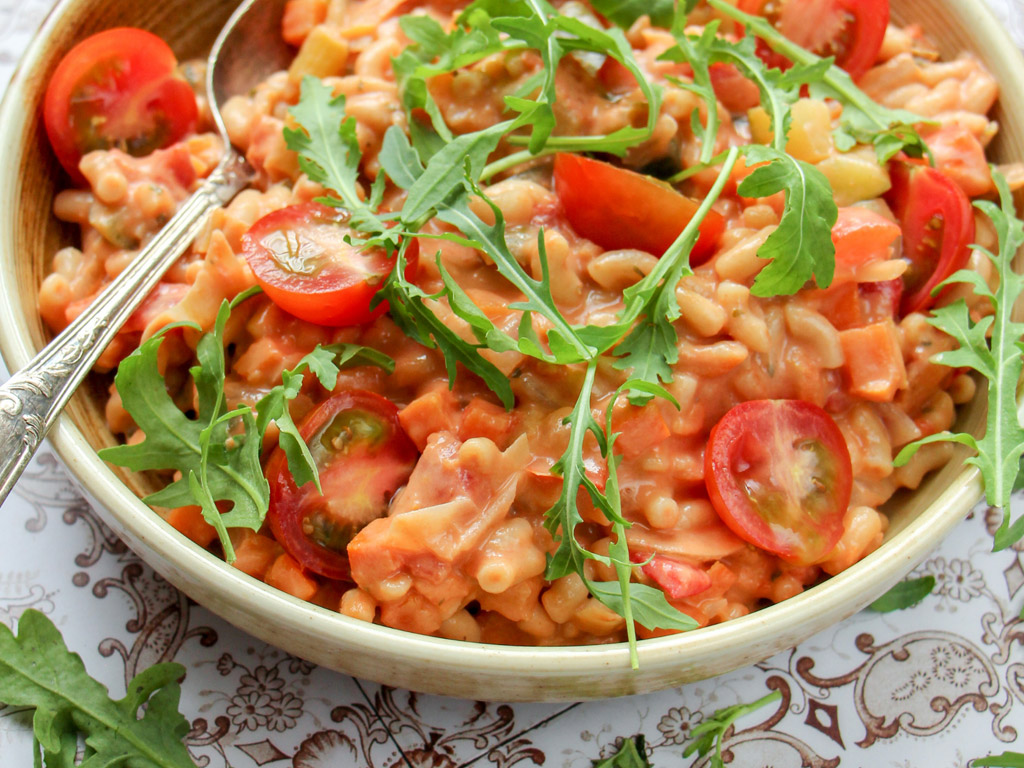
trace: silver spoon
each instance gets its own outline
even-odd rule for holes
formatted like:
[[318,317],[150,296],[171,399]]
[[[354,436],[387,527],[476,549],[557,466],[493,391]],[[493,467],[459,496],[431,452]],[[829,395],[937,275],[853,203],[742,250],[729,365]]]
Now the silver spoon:
[[244,93],[274,72],[286,67],[293,55],[281,38],[280,23],[284,0],[245,0],[230,17],[213,45],[207,63],[207,91],[214,120],[226,148],[224,158],[196,192],[182,204],[170,221],[83,313],[47,345],[33,360],[0,387],[0,500],[2,504],[67,402],[117,332],[197,235],[207,215],[228,202],[253,179],[254,171],[242,156],[231,146],[219,109],[228,96]]

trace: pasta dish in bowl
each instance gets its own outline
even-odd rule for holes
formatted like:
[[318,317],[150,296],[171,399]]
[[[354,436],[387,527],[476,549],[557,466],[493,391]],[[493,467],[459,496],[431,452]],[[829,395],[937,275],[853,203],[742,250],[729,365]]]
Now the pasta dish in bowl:
[[[487,698],[576,698],[630,693],[714,674],[764,657],[861,608],[905,573],[980,496],[979,482],[949,443],[927,440],[953,427],[981,433],[985,392],[961,363],[933,359],[957,348],[955,337],[929,319],[934,309],[957,306],[976,322],[993,313],[984,296],[962,285],[937,286],[962,268],[994,288],[999,221],[970,204],[1020,184],[1021,115],[996,83],[1018,61],[985,18],[964,25],[975,37],[961,41],[947,32],[959,12],[943,3],[894,4],[891,24],[886,3],[707,3],[689,12],[578,3],[288,1],[281,32],[297,52],[291,67],[222,106],[230,138],[258,172],[255,183],[220,210],[103,355],[93,382],[55,438],[60,452],[130,545],[187,592],[233,622],[302,656],[354,674],[428,691]],[[29,223],[17,230],[46,269],[29,275],[9,258],[5,285],[38,285],[38,313],[52,332],[62,329],[115,276],[219,159],[221,143],[168,48],[169,64],[154,78],[165,92],[152,146],[105,135],[86,106],[54,92],[66,65],[46,79],[46,132],[67,174],[62,182],[35,125],[30,160],[58,219],[79,228],[81,237],[45,243]],[[118,56],[157,59],[158,44],[138,29],[116,29]],[[123,475],[160,515],[147,510],[101,465],[103,460],[147,475]],[[95,87],[95,60],[71,68],[70,90]],[[808,38],[793,13],[822,12],[821,36]],[[159,18],[132,20],[175,44],[173,23]],[[52,73],[61,55],[36,51],[38,72]],[[70,24],[85,4],[68,3],[50,25]],[[5,356],[16,365],[20,353],[4,338]],[[901,448],[925,441],[896,465]]]

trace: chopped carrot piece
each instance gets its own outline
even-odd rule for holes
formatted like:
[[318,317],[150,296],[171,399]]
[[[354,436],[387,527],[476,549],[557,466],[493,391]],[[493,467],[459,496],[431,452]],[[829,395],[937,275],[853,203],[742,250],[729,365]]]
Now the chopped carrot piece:
[[835,328],[841,330],[860,326],[864,324],[863,311],[859,295],[857,283],[848,282],[828,290],[818,292],[821,302],[820,312],[829,320]]
[[283,551],[282,547],[272,538],[244,529],[240,529],[245,532],[239,541],[234,541],[236,536],[232,536],[236,557],[232,565],[242,571],[256,578],[263,579],[276,559]]
[[618,428],[621,433],[615,444],[625,458],[632,459],[652,448],[670,436],[671,432],[663,417],[659,408],[654,403],[641,408],[631,408],[633,414],[623,422]]
[[421,453],[425,448],[429,437],[436,432],[445,431],[458,434],[462,416],[459,405],[450,391],[445,389],[430,391],[416,398],[400,411],[398,417],[403,428]]
[[898,390],[907,388],[907,373],[895,325],[891,320],[869,324],[864,327],[840,331],[839,336],[845,359],[844,368],[849,378],[851,394],[876,402],[891,402]]
[[708,570],[708,575],[711,579],[712,585],[709,591],[703,597],[719,597],[724,595],[734,585],[737,580],[737,575],[728,567],[719,561],[714,563]]
[[464,441],[474,437],[485,437],[490,439],[502,449],[507,448],[513,421],[513,416],[502,407],[489,402],[481,398],[474,398],[466,408],[458,436]]
[[165,518],[170,525],[196,543],[204,547],[208,546],[217,536],[216,529],[203,518],[201,507],[197,505],[190,505],[171,509]]
[[282,36],[287,43],[294,46],[300,46],[313,28],[325,20],[327,13],[327,0],[288,0],[284,8],[282,20]]
[[317,592],[318,588],[318,582],[306,574],[296,559],[288,554],[282,554],[276,558],[265,576],[265,582],[269,585],[279,589],[300,599],[309,601]]

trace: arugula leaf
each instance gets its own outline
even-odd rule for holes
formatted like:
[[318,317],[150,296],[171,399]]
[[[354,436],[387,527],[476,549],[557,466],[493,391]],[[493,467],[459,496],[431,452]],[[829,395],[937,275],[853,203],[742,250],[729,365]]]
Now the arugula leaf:
[[726,0],[707,0],[708,5],[730,18],[743,24],[751,34],[766,41],[772,49],[781,53],[796,64],[815,69],[820,68],[821,76],[808,81],[812,97],[833,99],[844,105],[839,128],[836,133],[836,145],[842,150],[850,149],[857,142],[874,144],[880,163],[885,163],[901,150],[914,157],[921,157],[929,153],[927,146],[913,126],[931,121],[904,110],[894,110],[878,104],[857,87],[847,73],[835,65],[832,59],[823,59],[789,40],[764,18],[744,13]]
[[296,486],[300,487],[309,482],[313,482],[320,493],[321,488],[316,465],[308,448],[290,414],[288,403],[298,395],[304,382],[304,373],[308,371],[316,376],[324,389],[330,391],[334,390],[339,371],[350,367],[376,366],[388,373],[394,372],[395,362],[389,356],[376,350],[359,345],[342,343],[324,347],[319,345],[300,360],[294,368],[282,372],[282,383],[274,387],[257,402],[255,429],[260,436],[260,443],[270,423],[275,422],[279,430],[279,444],[284,452]]
[[633,737],[621,739],[618,749],[614,755],[605,759],[592,761],[592,768],[653,768],[647,758],[646,753],[645,737],[641,733]]
[[869,605],[869,609],[876,612],[886,613],[909,608],[920,602],[933,591],[936,583],[934,576],[928,575],[920,578],[906,580],[897,584],[887,592]]
[[934,362],[956,368],[964,367],[975,370],[988,380],[988,410],[984,436],[978,440],[972,434],[945,432],[929,436],[905,447],[894,460],[897,465],[905,464],[922,445],[943,441],[957,442],[975,450],[977,454],[966,459],[965,463],[977,466],[983,475],[987,504],[1004,509],[1004,518],[995,535],[994,549],[999,552],[1024,537],[1024,514],[1011,524],[1010,496],[1018,477],[1024,452],[1024,429],[1017,400],[1017,392],[1024,362],[1024,323],[1013,319],[1014,308],[1024,290],[1024,277],[1013,270],[1014,257],[1024,244],[1024,223],[1017,217],[1012,194],[1004,176],[993,166],[991,174],[999,192],[1000,206],[988,201],[978,201],[974,204],[991,219],[999,238],[999,255],[979,246],[973,246],[990,260],[1001,278],[994,294],[979,274],[968,270],[957,271],[942,284],[965,283],[992,305],[993,313],[974,323],[963,299],[933,310],[929,323],[957,340],[959,348],[934,356]]
[[461,363],[466,369],[478,376],[499,399],[506,409],[512,409],[515,399],[508,378],[493,364],[479,354],[482,345],[475,345],[464,340],[430,309],[428,302],[438,300],[441,295],[429,295],[416,285],[405,278],[405,259],[403,249],[396,254],[396,263],[380,292],[384,300],[388,301],[390,316],[407,336],[429,349],[439,349],[444,357],[449,383],[453,388],[457,373],[457,365]]
[[[126,408],[145,435],[145,439],[138,444],[116,446],[101,450],[98,456],[107,461],[137,471],[175,469],[182,473],[182,478],[144,499],[146,503],[157,506],[176,507],[197,503],[189,488],[188,473],[203,474],[203,452],[201,448],[201,433],[220,414],[200,411],[195,419],[188,418],[176,405],[168,393],[158,366],[158,351],[164,337],[161,332],[145,342],[134,352],[122,361],[115,377],[115,385]],[[257,462],[254,468],[245,447],[246,442],[256,439],[252,433],[234,436],[233,445],[220,454],[216,463],[207,466],[208,489],[214,498],[231,502],[233,507],[225,516],[224,525],[257,529],[262,522],[269,500],[269,486]],[[211,369],[202,376],[213,375],[223,393],[223,372]]]
[[[729,179],[738,157],[739,149],[733,148],[725,156],[718,178],[694,215],[677,239],[661,257],[656,267],[640,281],[624,291],[625,306],[616,325],[605,330],[621,335],[639,316],[640,320],[613,351],[618,358],[614,364],[615,369],[631,371],[632,379],[655,385],[672,380],[672,367],[678,360],[678,335],[673,323],[681,315],[675,290],[683,276],[692,274],[688,261],[690,253],[699,235],[699,226]],[[634,388],[629,400],[636,405],[643,404],[650,396]]]
[[[194,768],[194,764],[182,740],[189,730],[189,723],[178,711],[180,691],[177,681],[186,671],[180,664],[157,664],[130,680],[124,699],[112,700],[107,689],[88,675],[80,657],[69,652],[58,630],[47,617],[35,610],[26,610],[18,622],[18,635],[0,623],[0,700],[9,705],[34,709],[33,732],[48,766],[71,765],[81,735],[87,748],[81,768],[122,765],[132,768]],[[144,704],[146,709],[140,718],[139,711]]]
[[[290,415],[287,404],[300,392],[304,371],[312,371],[327,390],[333,389],[340,367],[371,364],[393,371],[394,362],[386,355],[361,346],[344,344],[314,349],[291,370],[282,372],[282,383],[272,389],[256,404],[256,411],[245,405],[225,414],[224,385],[226,379],[223,334],[232,306],[254,294],[246,291],[231,304],[223,301],[213,329],[202,337],[197,346],[198,364],[189,370],[196,385],[197,415],[193,420],[180,410],[169,394],[158,364],[158,351],[168,327],[152,337],[121,362],[114,381],[124,406],[145,435],[144,441],[100,450],[100,458],[135,471],[178,470],[182,478],[143,499],[148,505],[166,507],[201,505],[204,519],[216,529],[228,563],[234,561],[234,551],[228,533],[228,528],[260,528],[269,506],[269,484],[263,474],[260,458],[264,433],[272,421],[280,428],[280,443],[298,485],[313,481],[319,486],[315,464]],[[223,513],[217,508],[218,501],[228,502],[231,508]]]
[[737,188],[738,194],[745,197],[763,197],[785,191],[785,208],[779,224],[758,251],[758,256],[772,261],[758,273],[751,290],[757,296],[789,295],[797,292],[813,277],[819,287],[824,288],[832,283],[835,249],[830,232],[838,217],[838,211],[828,179],[814,166],[769,147],[750,145],[744,152],[749,163],[768,163],[755,169]]
[[476,192],[491,209],[495,220],[491,225],[486,224],[471,208],[468,194],[449,201],[449,205],[435,213],[439,219],[454,226],[462,232],[473,245],[483,251],[493,262],[499,273],[524,295],[524,300],[509,305],[511,309],[538,313],[549,322],[548,339],[553,358],[535,349],[535,344],[520,345],[520,350],[545,360],[561,363],[574,363],[590,359],[597,351],[584,342],[557,308],[552,295],[542,232],[537,236],[543,271],[541,279],[537,280],[525,272],[509,249],[504,236],[504,218],[501,210],[473,185]]
[[602,582],[586,581],[588,589],[600,602],[620,615],[624,615],[628,598],[633,620],[648,629],[672,629],[682,631],[689,631],[699,628],[699,624],[691,617],[681,612],[669,603],[663,591],[658,588],[638,583],[630,583],[627,589],[623,589],[620,582]]
[[594,9],[610,21],[620,27],[628,29],[636,20],[645,15],[649,16],[652,25],[664,28],[670,27],[673,21],[674,11],[674,0],[594,0],[590,3]]
[[334,97],[332,88],[313,76],[307,75],[302,79],[299,102],[289,110],[289,115],[299,124],[298,128],[284,127],[284,136],[287,148],[297,153],[300,168],[310,179],[323,185],[338,195],[341,200],[331,197],[319,198],[317,202],[336,206],[340,203],[352,215],[348,225],[354,229],[383,233],[387,228],[375,213],[374,207],[362,199],[359,190],[359,167],[361,156],[356,131],[356,120],[345,113],[345,95]]
[[[427,86],[427,80],[431,77],[469,65],[489,55],[505,50],[507,46],[489,23],[486,13],[476,19],[477,23],[469,28],[460,22],[447,34],[437,21],[428,16],[404,16],[398,21],[403,31],[413,43],[392,59],[392,69],[395,74],[414,146],[421,161],[425,163],[446,144],[452,140],[453,136]],[[416,115],[421,109],[430,119],[429,127],[422,125]]]
[[750,704],[738,704],[718,710],[707,719],[691,730],[690,735],[694,741],[685,748],[682,756],[686,757],[696,752],[701,756],[706,756],[714,747],[714,751],[709,764],[710,768],[726,768],[722,759],[722,742],[727,732],[736,720],[753,712],[771,703],[781,699],[781,693],[777,690]]
[[1024,768],[1024,754],[1015,752],[1006,751],[1000,755],[992,755],[982,758],[976,758],[971,761],[971,765],[977,768]]
[[687,35],[686,30],[686,16],[678,13],[672,26],[673,35],[676,41],[677,49],[673,49],[659,58],[665,58],[675,55],[678,59],[689,63],[693,71],[692,82],[688,82],[675,78],[669,79],[673,84],[700,97],[705,104],[706,123],[701,126],[696,109],[692,114],[693,129],[695,137],[699,137],[701,144],[700,164],[705,165],[711,161],[716,142],[719,124],[717,95],[714,89],[710,71],[712,60],[712,50],[715,46],[719,24],[715,22],[709,23],[699,35]]
[[[670,394],[657,385],[635,380],[626,381],[611,398],[606,414],[606,425],[603,430],[591,412],[591,401],[598,359],[588,362],[576,406],[563,422],[571,426],[567,449],[550,470],[564,479],[559,500],[545,513],[545,526],[558,546],[555,553],[549,557],[545,578],[551,581],[574,572],[581,577],[595,598],[625,619],[631,664],[635,670],[638,666],[634,621],[650,629],[664,628],[685,631],[698,627],[697,622],[672,606],[661,591],[643,584],[631,584],[632,568],[625,532],[631,524],[622,516],[617,477],[618,458],[613,451],[617,434],[611,430],[612,408],[620,393],[633,388],[666,398],[678,408],[678,404]],[[576,527],[584,522],[577,505],[577,497],[580,487],[585,490],[596,508],[602,512],[611,524],[612,538],[608,556],[599,555],[583,547],[575,537]],[[587,474],[583,459],[583,444],[588,432],[595,437],[607,465],[608,474],[603,494]],[[619,579],[614,582],[594,582],[586,578],[584,566],[588,558],[613,567]]]
[[[409,227],[417,229],[436,212],[456,202],[453,197],[466,197],[471,190],[467,185],[467,179],[477,179],[487,159],[495,149],[500,139],[514,124],[510,121],[505,121],[476,132],[459,136],[433,156],[423,171],[408,188],[408,195],[401,211],[401,219]],[[412,171],[409,167],[405,167],[406,180]],[[393,144],[397,139],[393,134]]]
[[[705,99],[710,114],[717,109],[717,99],[711,86],[710,64],[721,62],[733,64],[758,86],[763,106],[771,118],[773,127],[773,146],[750,145],[743,150],[748,165],[764,163],[743,180],[736,192],[745,197],[762,197],[785,191],[785,208],[779,225],[758,251],[758,256],[772,261],[757,276],[751,292],[759,296],[788,295],[800,290],[813,275],[819,287],[828,287],[833,277],[835,251],[830,231],[839,216],[829,181],[816,167],[792,157],[785,152],[791,117],[791,107],[800,97],[801,87],[826,77],[829,62],[820,59],[795,66],[784,72],[768,68],[757,55],[754,39],[748,36],[735,43],[717,36],[718,25],[714,23],[699,37],[686,35],[683,16],[672,29],[677,45],[660,56],[665,60],[692,63],[695,81],[692,89]],[[702,164],[710,162],[717,127],[710,118],[703,132]]]
[[587,366],[577,402],[572,412],[563,422],[570,426],[569,442],[564,453],[551,468],[551,474],[562,476],[563,482],[561,494],[554,506],[545,513],[545,525],[557,546],[555,553],[549,557],[545,578],[552,581],[574,572],[582,575],[585,559],[593,558],[610,565],[609,559],[589,552],[580,545],[575,535],[576,527],[584,522],[576,503],[578,488],[583,487],[596,505],[610,520],[613,513],[610,498],[601,493],[587,474],[583,459],[583,444],[588,431],[596,438],[603,454],[608,444],[604,433],[591,412],[591,398],[597,367],[596,361],[591,361]]

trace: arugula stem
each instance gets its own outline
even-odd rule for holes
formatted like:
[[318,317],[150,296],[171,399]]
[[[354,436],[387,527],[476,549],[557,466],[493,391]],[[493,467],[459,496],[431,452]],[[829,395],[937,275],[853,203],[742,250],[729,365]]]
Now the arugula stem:
[[702,161],[690,167],[683,170],[667,179],[668,184],[677,184],[703,171],[721,164],[729,154],[730,150],[726,150],[705,161]]
[[740,148],[732,147],[727,152],[717,179],[691,219],[674,242],[658,261],[657,266],[640,281],[625,291],[626,304],[620,317],[620,324],[629,325],[641,315],[646,306],[646,302],[630,301],[632,297],[646,295],[663,281],[677,266],[678,261],[684,259],[688,260],[693,245],[699,235],[699,227],[717,200],[729,179],[741,152]]
[[561,150],[555,148],[546,147],[535,153],[528,150],[522,150],[511,154],[490,163],[484,167],[480,175],[480,181],[486,181],[494,176],[522,163],[527,162],[532,159],[554,154]]
[[[796,63],[809,66],[821,63],[823,59],[787,38],[777,30],[764,18],[746,13],[725,0],[707,0],[708,5],[743,25],[758,37],[762,39],[773,49]],[[833,64],[824,74],[823,82],[836,91],[850,104],[858,108],[881,131],[887,131],[891,126],[880,119],[876,113],[878,105],[856,85],[846,72]],[[780,131],[776,128],[776,145]]]

